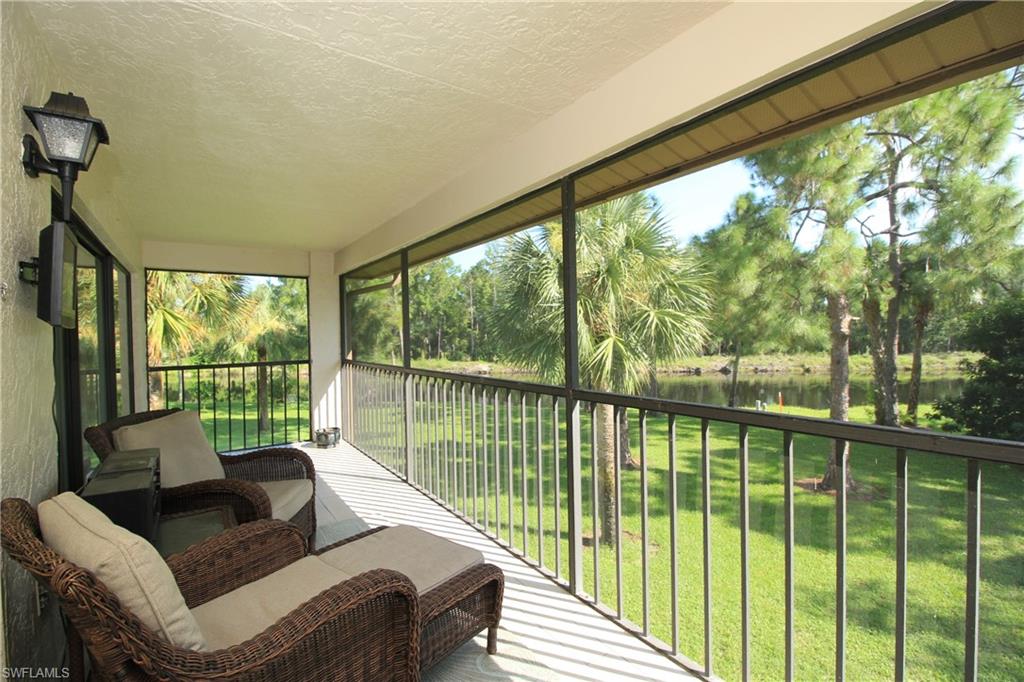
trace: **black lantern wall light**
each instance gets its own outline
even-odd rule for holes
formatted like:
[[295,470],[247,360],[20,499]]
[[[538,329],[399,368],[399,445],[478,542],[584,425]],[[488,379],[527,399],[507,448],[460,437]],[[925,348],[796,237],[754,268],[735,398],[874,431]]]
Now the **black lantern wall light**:
[[41,173],[59,176],[61,184],[62,218],[43,229],[40,235],[40,256],[31,261],[21,262],[19,276],[22,280],[39,286],[37,316],[53,325],[73,328],[76,324],[74,285],[77,244],[68,224],[71,220],[73,188],[79,172],[88,170],[100,144],[109,144],[109,137],[104,122],[91,116],[86,101],[70,92],[66,94],[53,92],[44,107],[25,106],[24,110],[42,140],[43,150],[31,135],[24,135],[22,164],[29,177],[37,177]]
[[86,100],[71,93],[64,94],[53,92],[44,107],[24,107],[25,112],[40,135],[45,151],[45,158],[32,135],[25,135],[23,139],[23,165],[28,175],[36,178],[40,172],[60,176],[63,205],[63,221],[70,221],[73,186],[79,171],[88,171],[99,144],[109,144],[109,138],[103,121],[91,117]]

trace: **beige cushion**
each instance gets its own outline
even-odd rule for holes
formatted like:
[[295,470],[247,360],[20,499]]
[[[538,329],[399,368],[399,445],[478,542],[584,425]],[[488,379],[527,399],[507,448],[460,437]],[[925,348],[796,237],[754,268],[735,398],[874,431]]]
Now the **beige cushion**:
[[130,450],[146,448],[160,448],[161,484],[165,487],[173,487],[205,480],[225,478],[223,467],[205,435],[197,411],[179,411],[163,417],[138,424],[121,427],[112,433],[117,450]]
[[192,612],[204,637],[207,651],[219,650],[246,641],[264,630],[319,593],[345,580],[348,576],[312,555],[291,564],[261,579],[252,582],[197,607]]
[[67,560],[92,573],[114,594],[125,608],[137,616],[145,625],[175,646],[195,650],[201,649],[204,645],[202,633],[195,619],[189,610],[169,568],[156,549],[145,539],[112,523],[106,515],[73,493],[67,492],[39,504],[38,513],[43,539],[48,546]]
[[292,480],[256,482],[267,494],[271,504],[273,518],[288,521],[310,500],[313,494],[313,483],[308,479],[296,479]]
[[483,562],[483,555],[479,551],[465,547],[416,528],[407,526],[395,526],[344,545],[319,556],[323,561],[351,576],[376,568],[392,569],[404,574],[412,581],[419,593],[423,594],[466,569]]

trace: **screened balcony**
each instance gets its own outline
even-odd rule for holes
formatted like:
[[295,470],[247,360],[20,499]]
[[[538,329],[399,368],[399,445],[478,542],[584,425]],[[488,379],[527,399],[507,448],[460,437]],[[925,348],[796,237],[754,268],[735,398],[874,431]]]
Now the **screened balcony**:
[[[1018,186],[1021,141],[998,150],[978,131],[1019,137],[1024,65],[1024,3],[661,3],[621,4],[43,3],[3,5],[4,149],[26,132],[22,109],[53,89],[76,88],[109,126],[111,139],[76,186],[73,227],[80,243],[76,300],[90,323],[55,332],[37,321],[29,288],[4,288],[4,427],[3,496],[38,501],[81,486],[98,462],[80,436],[83,428],[134,412],[175,408],[197,412],[215,451],[230,453],[277,445],[298,445],[315,461],[319,547],[373,526],[408,524],[479,550],[505,573],[506,593],[496,655],[480,636],[426,672],[425,679],[1016,679],[1024,676],[1021,630],[1024,444],[1019,440],[953,435],[921,411],[881,427],[867,422],[909,402],[899,391],[915,369],[903,366],[932,292],[973,310],[1020,289]],[[147,274],[160,271],[303,280],[305,334],[295,357],[240,360],[222,343],[176,359],[153,352]],[[665,206],[677,224],[650,231],[672,239],[670,276],[641,279],[644,258],[622,259],[623,309],[639,309],[666,291],[676,297],[658,309],[682,325],[699,318],[706,331],[631,369],[632,382],[595,381],[595,339],[614,346],[595,303],[592,248],[602,208],[638,197],[648,215]],[[833,405],[784,404],[782,392],[722,393],[685,397],[656,389],[660,379],[715,348],[738,376],[742,348],[807,326],[806,310],[825,323],[808,344],[832,361],[830,341],[891,381],[849,382],[855,413],[821,418]],[[22,570],[4,563],[2,665],[51,667],[68,661],[63,621]],[[453,258],[463,274],[512,242],[541,266],[519,271],[522,299],[499,310],[496,284],[512,270],[490,271],[488,314],[477,298],[451,297],[472,311],[459,362],[448,362],[451,308],[431,307],[422,295],[447,274],[437,263]],[[58,188],[4,169],[4,214],[18,260],[34,257],[39,228],[51,221]],[[944,115],[971,134],[928,147],[929,163],[907,163],[925,138],[883,128],[876,115],[933,96],[919,129]],[[830,199],[771,152],[812,138],[801,163],[849,190],[846,221],[829,234]],[[858,241],[857,258],[883,269],[889,254],[908,277],[861,277],[841,301],[832,278],[852,262],[827,250],[835,233]],[[989,220],[921,255],[922,235],[946,191],[958,197],[956,216]],[[734,273],[715,260],[707,234],[726,223],[783,235],[762,249],[753,230],[717,244]],[[809,272],[800,287],[741,287],[748,272]],[[971,150],[970,171],[937,189],[923,175],[959,159]],[[961,112],[957,96],[979,82],[1004,97]],[[520,343],[504,369],[478,348],[482,341]],[[990,278],[931,282],[951,262]],[[688,283],[713,271],[720,289],[686,298]],[[890,178],[862,156],[892,146]],[[341,444],[316,449],[317,432],[340,427]],[[697,177],[697,190],[673,195],[665,184]],[[195,346],[203,329],[183,326],[181,347]],[[751,337],[724,338],[728,324],[754,330]],[[607,251],[614,256],[640,240],[627,235]],[[711,293],[733,306],[713,308]],[[849,306],[832,320],[833,302]]]

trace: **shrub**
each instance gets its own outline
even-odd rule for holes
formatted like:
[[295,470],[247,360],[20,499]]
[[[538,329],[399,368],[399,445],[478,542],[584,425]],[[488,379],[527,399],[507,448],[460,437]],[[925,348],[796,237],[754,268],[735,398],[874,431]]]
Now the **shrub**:
[[984,307],[968,319],[965,340],[969,347],[982,353],[983,357],[976,362],[964,362],[969,377],[959,397],[938,401],[936,405],[938,415],[950,420],[949,429],[963,430],[974,435],[1014,440],[1024,440],[1024,295],[1018,294]]

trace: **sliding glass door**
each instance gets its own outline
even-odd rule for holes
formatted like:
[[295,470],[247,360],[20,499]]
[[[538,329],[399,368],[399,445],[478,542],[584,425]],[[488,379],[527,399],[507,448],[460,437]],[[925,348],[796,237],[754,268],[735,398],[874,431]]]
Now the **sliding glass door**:
[[84,438],[84,430],[118,416],[131,413],[134,407],[130,317],[131,306],[129,273],[76,214],[70,224],[78,242],[75,288],[77,311],[77,326],[73,329],[55,328],[55,363],[60,441],[60,490],[75,490],[82,486],[99,464],[99,459]]

